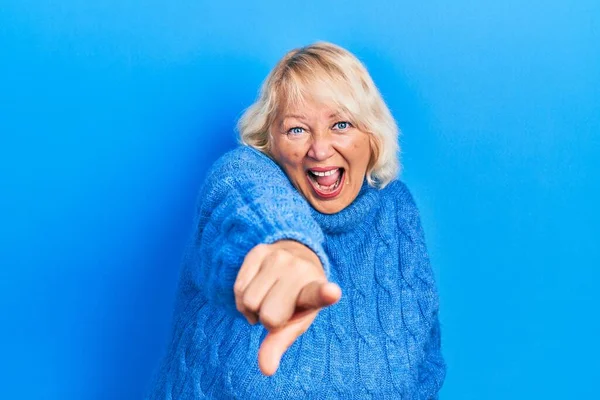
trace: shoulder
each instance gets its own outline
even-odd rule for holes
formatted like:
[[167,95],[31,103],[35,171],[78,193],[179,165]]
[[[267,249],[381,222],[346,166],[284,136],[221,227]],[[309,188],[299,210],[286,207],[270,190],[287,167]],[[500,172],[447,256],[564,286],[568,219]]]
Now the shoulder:
[[395,214],[395,220],[398,227],[401,231],[411,231],[420,229],[420,213],[413,195],[407,184],[403,181],[398,179],[389,183],[385,188],[381,189],[381,193],[382,201],[386,210]]
[[384,189],[380,189],[381,195],[382,200],[395,208],[403,209],[416,207],[415,201],[413,196],[410,190],[405,182],[399,179],[391,181]]
[[239,184],[252,183],[260,184],[263,181],[270,181],[276,183],[285,182],[287,179],[285,174],[278,164],[265,154],[251,147],[245,145],[241,145],[223,154],[211,167],[206,177],[206,183],[226,184],[228,186],[238,186]]
[[274,161],[265,154],[249,146],[244,145],[240,145],[224,154],[212,165],[211,171],[230,171],[243,172],[249,169],[258,169],[258,171],[265,169],[280,169]]

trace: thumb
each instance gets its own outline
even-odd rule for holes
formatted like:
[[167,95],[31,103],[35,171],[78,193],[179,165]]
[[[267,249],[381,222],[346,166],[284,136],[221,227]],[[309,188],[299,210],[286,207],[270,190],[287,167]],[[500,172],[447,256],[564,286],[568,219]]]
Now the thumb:
[[322,280],[316,280],[309,283],[303,287],[298,296],[296,304],[297,308],[312,309],[316,309],[332,305],[341,299],[341,289],[337,284]]

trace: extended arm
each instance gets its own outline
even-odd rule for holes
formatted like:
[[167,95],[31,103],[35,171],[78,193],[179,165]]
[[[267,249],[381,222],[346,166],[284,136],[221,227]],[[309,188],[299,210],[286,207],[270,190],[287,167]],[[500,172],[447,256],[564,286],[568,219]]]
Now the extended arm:
[[248,147],[239,147],[220,158],[211,169],[199,194],[193,235],[186,252],[185,261],[190,264],[188,270],[197,289],[209,300],[224,305],[227,310],[237,315],[233,289],[237,274],[247,253],[259,244],[269,244],[286,239],[298,241],[308,247],[319,257],[327,276],[329,269],[328,261],[322,247],[323,235],[310,213],[309,205],[293,187],[284,173],[274,162],[260,152]]

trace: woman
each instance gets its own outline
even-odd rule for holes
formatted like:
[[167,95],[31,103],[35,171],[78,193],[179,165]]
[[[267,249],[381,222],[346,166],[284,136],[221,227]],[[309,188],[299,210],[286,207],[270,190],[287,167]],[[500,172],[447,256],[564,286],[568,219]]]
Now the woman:
[[195,230],[184,260],[174,319],[172,340],[150,398],[155,399],[436,399],[445,376],[445,364],[441,354],[437,293],[416,205],[407,187],[396,178],[399,168],[396,124],[364,66],[351,53],[335,45],[321,42],[288,52],[266,78],[258,99],[241,117],[239,128],[243,145],[223,156],[212,168],[199,195]]

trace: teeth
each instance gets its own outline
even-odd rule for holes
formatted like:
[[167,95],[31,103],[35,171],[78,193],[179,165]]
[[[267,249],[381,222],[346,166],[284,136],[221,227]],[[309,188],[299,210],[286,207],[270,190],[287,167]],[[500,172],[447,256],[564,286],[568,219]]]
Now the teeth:
[[[332,192],[336,190],[340,186],[343,172],[340,171],[340,168],[336,168],[336,169],[325,172],[317,172],[310,170],[308,176],[311,182],[319,191],[326,192]],[[340,172],[340,175],[336,181],[336,182],[328,186],[320,185],[317,181],[316,176],[327,176],[335,174],[336,172]]]
[[332,175],[338,171],[340,169],[335,169],[328,171],[324,172],[310,171],[312,173],[317,176],[328,176]]
[[340,182],[340,179],[333,184],[329,186],[324,186],[320,185],[316,182],[314,182],[318,188],[319,190],[330,191],[335,190],[338,186]]

